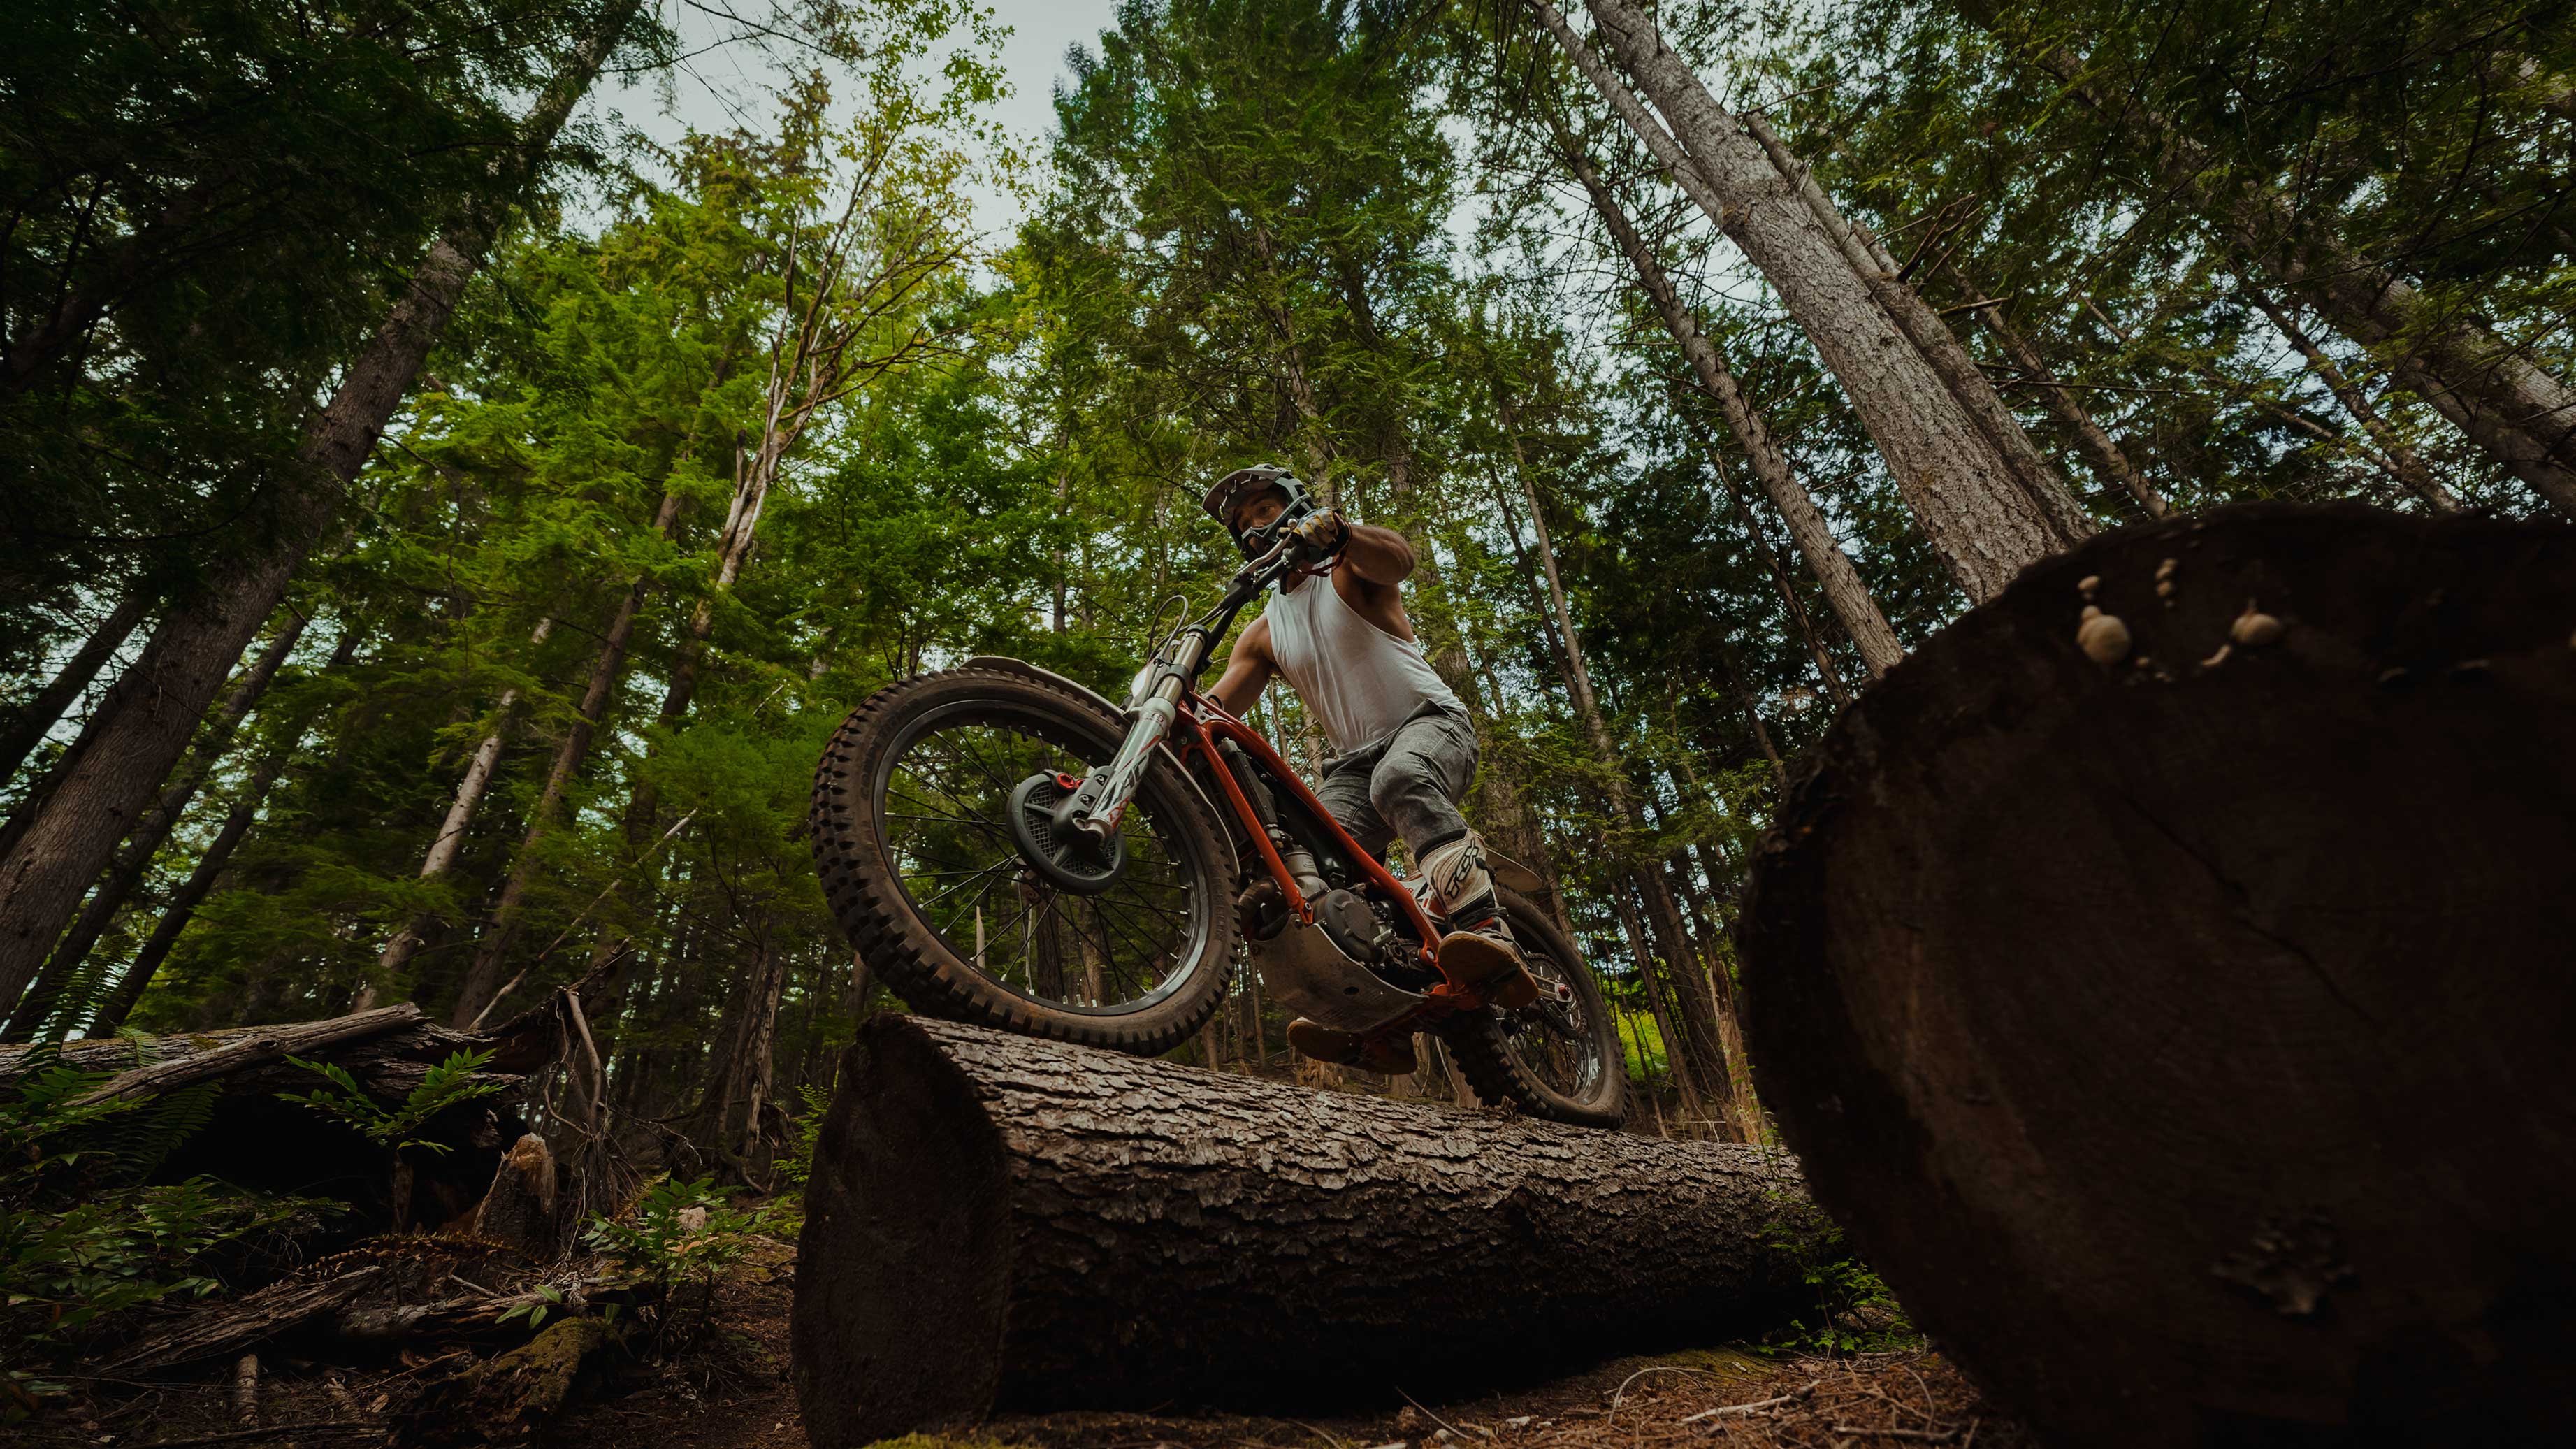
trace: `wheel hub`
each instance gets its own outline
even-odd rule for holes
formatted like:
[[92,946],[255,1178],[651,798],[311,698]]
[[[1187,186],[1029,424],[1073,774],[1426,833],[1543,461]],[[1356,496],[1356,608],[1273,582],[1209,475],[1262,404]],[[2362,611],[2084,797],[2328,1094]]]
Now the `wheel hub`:
[[1008,824],[1014,845],[1028,868],[1047,884],[1076,895],[1093,896],[1104,892],[1116,881],[1127,857],[1124,836],[1114,832],[1104,840],[1061,819],[1061,809],[1080,782],[1066,783],[1066,777],[1050,772],[1035,773],[1013,788],[1008,800]]

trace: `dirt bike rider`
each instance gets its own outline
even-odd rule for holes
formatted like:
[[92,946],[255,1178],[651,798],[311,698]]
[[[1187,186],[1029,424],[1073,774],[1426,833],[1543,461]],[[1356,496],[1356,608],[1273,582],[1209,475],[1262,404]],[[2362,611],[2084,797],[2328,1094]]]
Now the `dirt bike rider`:
[[[1394,530],[1354,523],[1316,504],[1286,468],[1266,465],[1234,470],[1208,489],[1203,507],[1230,532],[1246,558],[1260,556],[1292,530],[1323,558],[1279,581],[1263,615],[1242,632],[1209,698],[1238,716],[1256,702],[1274,672],[1286,677],[1339,752],[1315,787],[1319,799],[1362,848],[1378,856],[1400,834],[1450,929],[1438,946],[1441,966],[1506,1007],[1527,1005],[1539,990],[1501,912],[1481,841],[1456,806],[1475,773],[1478,742],[1469,712],[1430,666],[1407,618],[1399,588],[1417,565],[1415,548]],[[1418,1064],[1409,1035],[1342,1032],[1300,1017],[1287,1030],[1293,1048],[1311,1058],[1402,1075]]]

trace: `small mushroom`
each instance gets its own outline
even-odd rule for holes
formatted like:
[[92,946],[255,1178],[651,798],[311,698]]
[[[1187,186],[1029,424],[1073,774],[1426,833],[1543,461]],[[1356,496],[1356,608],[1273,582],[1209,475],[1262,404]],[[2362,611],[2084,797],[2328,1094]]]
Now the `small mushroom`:
[[[2093,598],[2101,583],[2100,575],[2088,575],[2078,582],[2079,592],[2089,601]],[[2576,638],[2571,638],[2571,646],[2576,648]]]
[[2160,562],[2155,577],[2159,583],[2170,579],[2178,568],[2178,559],[2171,557],[2167,557]]
[[2163,599],[2170,603],[2174,595],[2176,586],[2170,578],[2158,580],[2155,590],[2159,598]]
[[2107,665],[2116,663],[2128,653],[2132,643],[2131,634],[2124,622],[2116,616],[2104,613],[2097,607],[2087,605],[2077,633],[2077,643],[2084,653],[2097,664]]
[[2276,617],[2259,611],[2254,601],[2249,599],[2246,608],[2231,625],[2231,639],[2237,645],[2247,648],[2260,648],[2277,642],[2282,636],[2285,625]]
[[2200,662],[2201,668],[2213,668],[2223,664],[2230,655],[2233,647],[2231,644],[2221,644],[2215,652]]

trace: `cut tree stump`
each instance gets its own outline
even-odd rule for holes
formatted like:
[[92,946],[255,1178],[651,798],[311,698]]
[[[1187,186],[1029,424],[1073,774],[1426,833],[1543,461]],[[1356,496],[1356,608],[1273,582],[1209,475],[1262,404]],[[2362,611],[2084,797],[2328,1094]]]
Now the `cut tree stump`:
[[844,1449],[1009,1408],[1146,1408],[1173,1401],[1251,1407],[1364,1400],[1467,1375],[1492,1380],[1655,1341],[1706,1343],[1724,1332],[1774,1323],[1802,1294],[1798,1249],[1817,1226],[1792,1159],[1749,1146],[1673,1142],[1295,1087],[914,1017],[877,1016],[845,1055],[813,1164],[796,1280],[792,1362],[806,1427],[817,1449]]
[[[2044,563],[1926,644],[1842,717],[1806,761],[1753,872],[1741,933],[1748,1036],[1761,1093],[1826,1206],[1936,1339],[1994,1395],[2058,1444],[2567,1441],[2576,1412],[2576,1070],[2576,531],[2558,526],[2259,504],[2111,534]],[[2126,630],[2095,623],[2078,645],[2089,599]]]

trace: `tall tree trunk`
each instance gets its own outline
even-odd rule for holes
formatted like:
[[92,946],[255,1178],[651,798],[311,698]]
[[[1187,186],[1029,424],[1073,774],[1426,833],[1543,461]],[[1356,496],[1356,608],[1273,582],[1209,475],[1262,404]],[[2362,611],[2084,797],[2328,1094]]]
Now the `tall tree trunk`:
[[[1686,943],[1680,930],[1678,913],[1662,880],[1649,869],[1637,872],[1637,885],[1646,903],[1649,926],[1673,968],[1679,1029],[1676,1058],[1685,1058],[1704,1095],[1716,1103],[1731,1095],[1731,1078],[1717,1028],[1714,1006],[1705,989],[1692,990]],[[1545,572],[1549,601],[1565,648],[1569,690],[1600,765],[1615,821],[1642,837],[1648,832],[1645,818],[1627,779],[1622,758],[1599,707],[1545,525],[1542,504],[1526,472],[1522,485],[1532,516],[1535,546]]]
[[2427,463],[2380,414],[2360,388],[2324,351],[2316,341],[2267,290],[2247,281],[2240,288],[2304,358],[2306,363],[2374,442],[2390,476],[2437,512],[2459,512],[2462,502],[2435,477]]
[[1686,1034],[1664,989],[1663,978],[1648,932],[1628,891],[1614,878],[1610,891],[1614,914],[1620,926],[1648,1004],[1650,1018],[1656,1024],[1668,1074],[1681,1101],[1683,1111],[1696,1119],[1709,1115],[1706,1097],[1684,1042]]
[[[1927,305],[1906,279],[1904,270],[1870,229],[1843,216],[1813,177],[1812,168],[1788,151],[1758,109],[1739,118],[1744,131],[1760,146],[1780,176],[1792,183],[1821,228],[1841,241],[1854,270],[1991,445],[2029,501],[2050,518],[2068,544],[2092,535],[2094,526],[2053,465],[2042,454],[1945,321]],[[1669,64],[1656,68],[1667,84],[1689,83],[1672,94],[1686,113],[1716,106],[1696,77],[1667,50],[1662,53]]]
[[2086,409],[2074,391],[2056,376],[2035,346],[2007,320],[2000,301],[1991,298],[1966,277],[1952,260],[1945,258],[1939,263],[1947,280],[1975,304],[1973,309],[2007,354],[2037,390],[2044,405],[2070,431],[2088,464],[2106,484],[2125,491],[2153,518],[2164,518],[2171,510],[2170,503]]
[[[627,653],[650,580],[640,576],[631,582],[607,625],[583,695],[558,747],[495,906],[493,923],[481,939],[465,977],[451,1019],[458,1028],[471,1028],[494,1002],[506,953],[515,939],[524,898],[538,868],[538,847],[550,832],[574,776],[586,756],[618,683],[623,678]],[[657,526],[666,529],[676,514],[679,494],[666,492]]]
[[[139,586],[129,591],[48,684],[14,713],[16,717],[0,732],[0,781],[15,777],[41,742],[143,620],[158,598],[151,590]],[[19,808],[33,810],[38,797],[31,791]]]
[[1855,568],[1789,464],[1761,415],[1755,410],[1686,305],[1651,249],[1585,154],[1560,131],[1564,158],[1583,184],[1598,215],[1626,255],[1637,278],[1685,356],[1699,389],[1716,404],[1765,492],[1788,526],[1794,543],[1875,679],[1902,658],[1904,649]]
[[[718,542],[718,568],[710,593],[695,604],[656,720],[665,729],[684,718],[693,700],[700,664],[712,630],[717,599],[730,591],[750,555],[783,446],[766,444],[745,468]],[[639,850],[651,837],[658,810],[658,792],[649,781],[638,781],[623,823],[629,848]]]
[[[2250,258],[2356,343],[2384,353],[2397,380],[2424,399],[2499,464],[2524,480],[2558,511],[2576,518],[2576,394],[2473,317],[2445,312],[2403,279],[2349,247],[2330,226],[2313,225],[2270,183],[2223,163],[2203,143],[2124,90],[2097,82],[2082,57],[2061,45],[2039,52],[2037,63],[2128,136],[2166,186],[2190,200],[2235,250]],[[1962,9],[1990,29],[1997,23],[1992,4],[1973,1]]]
[[[515,684],[503,691],[494,710],[495,725],[474,750],[438,833],[427,852],[418,876],[421,880],[434,880],[450,870],[491,783],[512,719],[518,693]],[[436,922],[435,914],[424,911],[387,943],[379,958],[379,975],[389,982],[410,963]],[[528,641],[532,649],[545,641],[556,621],[549,615],[535,626]]]
[[773,1045],[789,956],[775,948],[766,929],[754,922],[751,966],[728,997],[707,1064],[707,1082],[701,1106],[689,1126],[693,1140],[747,1181],[758,1154],[763,1106],[769,1102],[774,1083]]
[[[269,643],[208,718],[200,740],[166,783],[160,797],[119,850],[68,932],[57,942],[36,979],[12,1013],[0,1042],[25,1042],[54,1010],[88,953],[148,873],[154,859],[215,767],[226,755],[242,722],[254,709],[301,638],[309,619],[291,610]],[[343,622],[343,648],[353,655],[357,633]],[[345,663],[345,656],[335,653],[334,662]]]
[[1806,644],[1826,689],[1838,706],[1849,703],[1852,695],[1778,551],[1743,498],[1721,456],[1711,448],[1712,467],[1731,508],[1763,562],[1793,626]]
[[1829,232],[1795,184],[1713,99],[1645,21],[1612,0],[1589,5],[1613,51],[1674,121],[1678,142],[1588,47],[1549,0],[1527,1],[1577,66],[1694,200],[1766,276],[1842,384],[1921,528],[1972,602],[1992,597],[2024,566],[2083,537],[2063,508],[2032,498],[2011,459],[1968,412],[1914,340],[1897,324],[1847,248],[1860,249],[1856,240]]
[[1283,301],[1275,244],[1267,228],[1256,224],[1245,233],[1249,248],[1260,263],[1265,295],[1259,302],[1277,341],[1281,383],[1300,421],[1301,446],[1307,457],[1309,479],[1326,507],[1338,506],[1332,472],[1335,450],[1305,366],[1303,347],[1295,332],[1294,319]]
[[[339,389],[310,427],[295,459],[275,481],[277,540],[272,547],[219,574],[201,594],[167,610],[138,661],[112,686],[84,733],[79,757],[35,822],[0,859],[0,1001],[21,995],[124,835],[149,803],[259,626],[274,612],[303,561],[338,519],[341,501],[407,391],[503,221],[506,206],[480,204],[434,241],[380,330],[345,372]],[[550,82],[522,126],[523,156],[541,157],[635,14],[638,0],[620,0]]]
[[[192,918],[228,868],[230,858],[255,823],[271,790],[284,772],[311,721],[306,719],[280,734],[256,764],[219,831],[199,857],[188,878],[165,903],[153,931],[120,976],[116,987],[87,1028],[92,1036],[109,1036],[121,1029]],[[324,668],[325,672],[345,666],[354,654],[360,635],[350,629]]]

